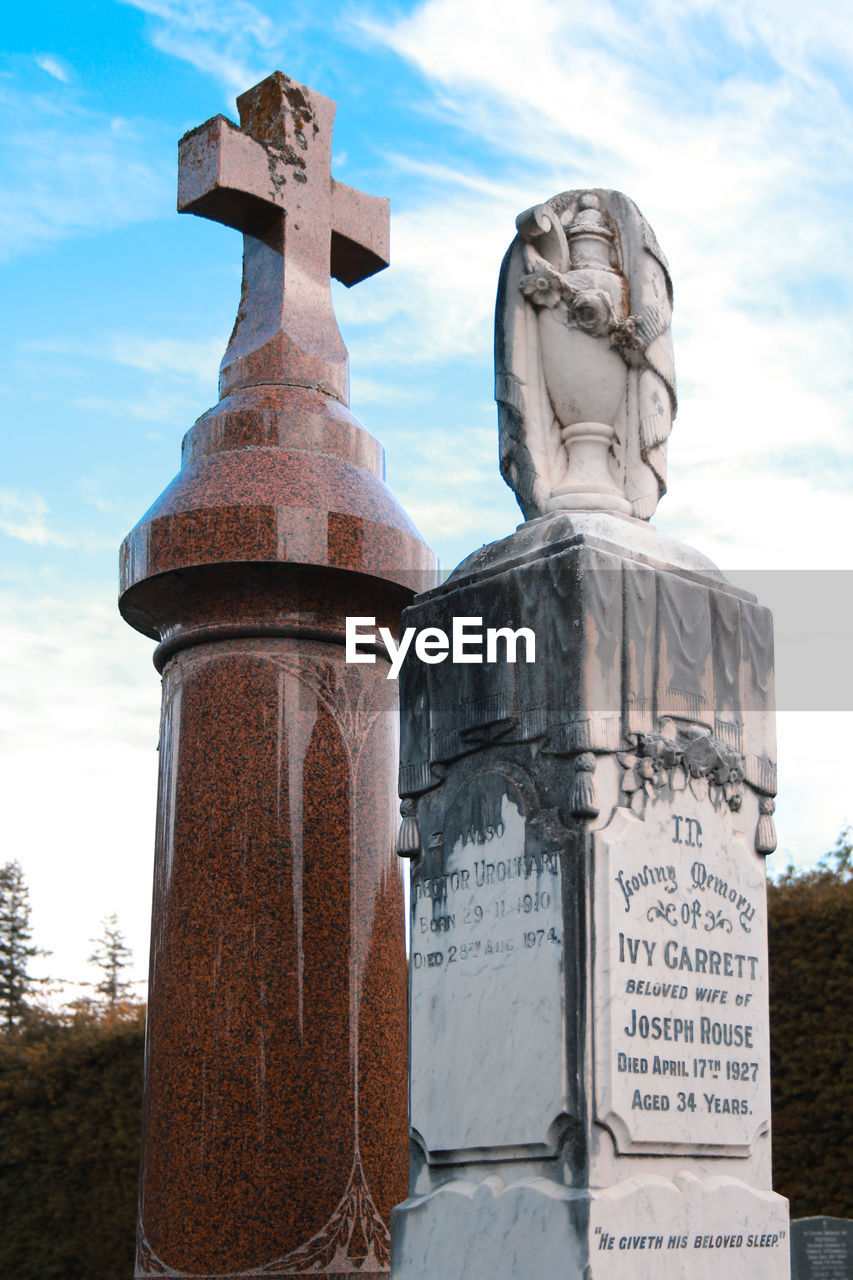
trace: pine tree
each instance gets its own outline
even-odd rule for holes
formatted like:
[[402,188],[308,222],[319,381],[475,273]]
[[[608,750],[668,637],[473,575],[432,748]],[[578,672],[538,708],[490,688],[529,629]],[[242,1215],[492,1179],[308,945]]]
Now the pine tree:
[[102,969],[104,977],[94,988],[107,999],[110,1008],[114,1008],[119,999],[127,999],[131,992],[131,982],[121,976],[123,970],[129,967],[133,951],[125,944],[123,933],[119,930],[116,913],[112,913],[103,919],[103,935],[99,940],[89,939],[97,945],[87,961]]
[[853,878],[853,831],[848,825],[838,836],[834,848],[823,855],[818,864],[821,869],[829,870],[843,881],[847,881]]
[[33,985],[42,979],[35,979],[28,971],[28,963],[34,956],[48,954],[31,944],[29,896],[20,864],[15,860],[0,867],[0,1022],[7,1033],[19,1025],[28,1007],[27,997]]

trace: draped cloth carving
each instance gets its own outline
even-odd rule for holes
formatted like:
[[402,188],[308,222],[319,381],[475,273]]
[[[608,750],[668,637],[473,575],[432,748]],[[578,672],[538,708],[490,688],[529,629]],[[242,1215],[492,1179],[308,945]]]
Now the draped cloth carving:
[[771,614],[750,596],[612,555],[583,545],[521,564],[501,575],[501,589],[484,593],[481,583],[452,580],[445,595],[434,593],[430,622],[451,633],[453,616],[480,616],[483,628],[528,626],[536,634],[536,662],[506,662],[500,649],[497,663],[455,666],[457,698],[451,702],[440,696],[441,668],[407,658],[401,676],[408,714],[402,728],[400,794],[414,797],[439,783],[443,766],[489,742],[541,741],[541,750],[560,755],[615,752],[631,746],[639,736],[660,732],[662,724],[706,733],[742,754],[746,782],[764,795],[776,794]]

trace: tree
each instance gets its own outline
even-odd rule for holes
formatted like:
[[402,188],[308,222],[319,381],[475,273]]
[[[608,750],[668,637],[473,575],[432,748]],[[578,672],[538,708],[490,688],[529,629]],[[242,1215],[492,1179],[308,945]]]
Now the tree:
[[20,864],[15,860],[0,867],[0,1020],[7,1033],[20,1024],[28,1008],[27,997],[32,986],[45,979],[36,979],[28,972],[28,963],[33,957],[47,953],[31,944],[29,896]]
[[103,919],[103,935],[99,940],[89,939],[97,945],[87,961],[102,969],[104,977],[94,988],[105,997],[112,1009],[120,999],[126,999],[130,996],[131,984],[129,980],[122,978],[122,971],[130,966],[132,950],[125,944],[123,934],[119,929],[116,914],[112,913]]
[[845,883],[853,877],[853,831],[849,826],[840,833],[832,850],[824,854],[817,865],[822,869],[831,871]]

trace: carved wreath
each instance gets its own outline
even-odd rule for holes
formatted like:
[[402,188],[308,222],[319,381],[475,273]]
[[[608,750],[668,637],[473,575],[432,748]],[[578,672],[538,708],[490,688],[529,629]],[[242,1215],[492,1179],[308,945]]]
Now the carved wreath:
[[635,794],[643,792],[651,798],[665,786],[677,791],[689,787],[699,798],[706,786],[713,803],[726,802],[732,811],[739,811],[743,802],[745,769],[743,756],[734,749],[704,733],[685,739],[673,740],[658,734],[637,734],[633,751],[616,753],[623,768],[622,791],[629,797],[627,803],[631,805]]

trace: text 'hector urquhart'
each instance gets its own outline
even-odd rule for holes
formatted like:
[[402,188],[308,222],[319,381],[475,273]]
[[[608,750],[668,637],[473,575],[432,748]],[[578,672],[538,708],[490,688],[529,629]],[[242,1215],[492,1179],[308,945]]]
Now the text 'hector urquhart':
[[451,636],[440,627],[406,628],[397,644],[391,631],[381,625],[377,630],[375,617],[347,617],[345,630],[346,662],[375,663],[379,639],[387,652],[391,662],[387,678],[396,679],[414,638],[414,653],[420,661],[429,664],[441,663],[448,658],[455,664],[471,664],[494,663],[501,660],[514,664],[517,660],[519,641],[523,641],[524,660],[529,664],[535,662],[535,633],[528,627],[513,628],[507,627],[482,629],[482,617],[458,617],[453,618]]

